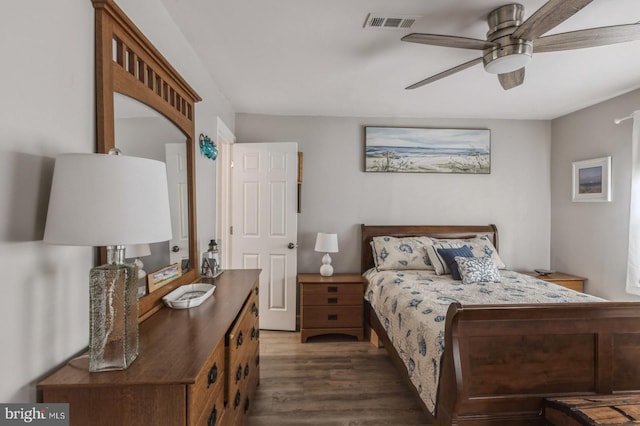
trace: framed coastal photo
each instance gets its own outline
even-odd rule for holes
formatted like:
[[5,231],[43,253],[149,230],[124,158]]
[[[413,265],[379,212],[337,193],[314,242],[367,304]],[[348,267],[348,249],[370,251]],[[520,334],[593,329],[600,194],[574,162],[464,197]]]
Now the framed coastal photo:
[[174,279],[182,275],[182,269],[180,263],[175,263],[150,274],[148,274],[148,289],[149,293],[150,293],[160,288]]
[[588,160],[580,161],[576,161],[572,163],[573,175],[573,184],[572,201],[577,202],[611,202],[611,156]]
[[448,173],[489,174],[491,170],[491,156],[490,129],[446,129],[424,128],[376,127],[365,127],[365,172],[431,173]]

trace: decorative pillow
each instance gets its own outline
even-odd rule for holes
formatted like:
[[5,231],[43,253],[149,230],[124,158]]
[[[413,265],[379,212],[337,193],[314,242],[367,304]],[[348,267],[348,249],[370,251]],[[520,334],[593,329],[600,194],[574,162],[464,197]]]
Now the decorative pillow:
[[506,266],[499,256],[497,251],[491,242],[488,236],[485,235],[474,238],[470,240],[470,244],[474,253],[474,257],[479,257],[488,256],[492,258],[495,264],[498,269],[506,269]]
[[434,270],[427,254],[426,247],[432,244],[432,239],[427,237],[405,237],[401,238],[386,236],[374,237],[372,241],[374,260],[378,270]]
[[482,257],[468,257],[456,256],[455,258],[461,277],[463,284],[470,284],[482,282],[501,282],[501,277],[498,269],[492,258],[488,256]]
[[470,247],[466,246],[463,246],[459,248],[438,248],[437,251],[440,256],[444,261],[451,272],[452,278],[455,280],[461,280],[461,277],[455,257],[473,257],[473,253]]
[[[490,256],[494,261],[496,265],[499,269],[505,269],[506,266],[499,256],[497,251],[488,237],[486,235],[482,236],[454,239],[434,239],[433,247],[438,248],[447,248],[460,247],[464,245],[471,247],[474,257],[479,257]],[[428,251],[431,262],[434,266],[437,274],[440,275],[450,273],[446,265],[439,267],[443,260],[437,260],[437,250]]]
[[435,240],[431,246],[427,246],[427,253],[431,263],[433,266],[437,275],[442,275],[451,273],[446,263],[442,257],[438,253],[438,249],[459,248],[466,244],[462,240],[456,239],[454,240]]

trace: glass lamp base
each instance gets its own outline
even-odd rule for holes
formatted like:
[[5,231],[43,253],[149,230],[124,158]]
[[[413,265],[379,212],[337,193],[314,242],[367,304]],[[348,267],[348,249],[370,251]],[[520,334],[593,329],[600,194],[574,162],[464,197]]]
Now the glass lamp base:
[[127,369],[138,355],[139,339],[138,329],[137,266],[129,264],[106,264],[91,269],[90,278],[90,328],[89,351],[89,371],[94,372]]

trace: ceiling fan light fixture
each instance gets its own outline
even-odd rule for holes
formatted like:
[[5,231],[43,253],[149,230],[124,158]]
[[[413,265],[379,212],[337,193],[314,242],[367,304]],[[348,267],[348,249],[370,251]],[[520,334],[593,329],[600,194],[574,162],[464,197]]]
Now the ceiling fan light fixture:
[[519,69],[527,65],[530,61],[532,57],[533,49],[532,43],[521,40],[516,43],[489,50],[483,57],[483,62],[485,70],[490,73],[497,74],[505,74]]

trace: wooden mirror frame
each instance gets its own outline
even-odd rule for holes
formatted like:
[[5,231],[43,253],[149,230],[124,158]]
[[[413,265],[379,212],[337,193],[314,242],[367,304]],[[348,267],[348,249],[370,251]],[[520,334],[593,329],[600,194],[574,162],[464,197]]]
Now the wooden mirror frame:
[[[195,103],[202,100],[198,95],[126,15],[112,0],[92,0],[95,11],[95,49],[97,152],[108,153],[115,145],[114,93],[120,93],[130,97],[154,109],[167,118],[183,132],[186,138],[189,223],[189,261],[190,269],[181,276],[155,291],[146,295],[139,299],[140,322],[144,320],[162,307],[162,297],[180,285],[200,280],[197,247],[195,188]],[[101,247],[99,259],[101,264],[106,262],[106,250]]]

